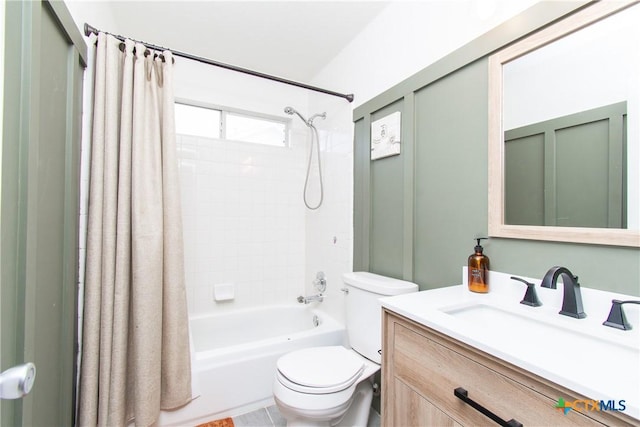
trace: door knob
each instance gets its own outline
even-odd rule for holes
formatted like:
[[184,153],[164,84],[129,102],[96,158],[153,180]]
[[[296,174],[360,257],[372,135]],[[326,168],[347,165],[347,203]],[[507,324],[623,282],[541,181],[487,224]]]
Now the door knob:
[[26,363],[21,365],[10,368],[0,374],[0,399],[18,399],[28,394],[31,390],[35,381],[36,371],[36,366],[32,363]]

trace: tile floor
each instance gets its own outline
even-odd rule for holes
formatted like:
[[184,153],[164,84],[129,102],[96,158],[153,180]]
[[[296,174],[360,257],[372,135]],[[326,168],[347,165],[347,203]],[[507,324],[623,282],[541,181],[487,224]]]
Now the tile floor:
[[[233,420],[235,427],[286,427],[286,421],[279,412],[276,406],[272,404],[272,406],[260,409],[234,417]],[[367,427],[380,427],[380,416],[376,411],[372,409],[369,418]]]

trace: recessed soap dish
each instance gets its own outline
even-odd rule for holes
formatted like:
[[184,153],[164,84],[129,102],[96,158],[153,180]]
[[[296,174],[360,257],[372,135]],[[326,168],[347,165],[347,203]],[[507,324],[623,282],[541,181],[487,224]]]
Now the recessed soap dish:
[[214,284],[214,300],[218,302],[225,301],[229,301],[234,299],[235,295],[235,283],[223,283],[221,284]]

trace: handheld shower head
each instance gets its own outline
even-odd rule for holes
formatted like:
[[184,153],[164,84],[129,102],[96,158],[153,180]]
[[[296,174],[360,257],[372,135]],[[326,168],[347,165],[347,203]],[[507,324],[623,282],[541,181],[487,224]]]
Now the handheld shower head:
[[309,125],[308,121],[297,111],[293,108],[289,106],[288,106],[284,108],[284,112],[287,114],[291,115],[296,114],[305,124]]
[[315,118],[320,117],[323,119],[326,119],[326,112],[315,114],[308,119],[305,119],[298,111],[293,108],[289,106],[288,106],[284,108],[284,112],[287,114],[291,115],[295,114],[308,126],[313,126],[313,122]]
[[[312,210],[318,209],[322,205],[323,197],[323,189],[322,174],[319,137],[317,128],[313,124],[313,120],[318,117],[325,119],[326,117],[326,112],[312,115],[307,121],[300,113],[290,106],[286,106],[283,111],[289,115],[295,114],[309,127],[311,134],[311,147],[309,151],[309,157],[307,165],[307,171],[303,193],[303,199],[306,206]],[[317,205],[313,206],[310,205],[307,200],[307,192],[311,168],[311,164],[313,153],[314,142],[316,150],[318,170],[320,193],[320,199]]]

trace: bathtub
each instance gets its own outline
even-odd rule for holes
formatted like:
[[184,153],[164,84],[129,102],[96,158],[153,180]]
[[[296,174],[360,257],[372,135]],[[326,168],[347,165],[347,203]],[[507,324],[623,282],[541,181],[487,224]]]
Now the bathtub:
[[306,305],[286,305],[239,310],[222,314],[197,315],[189,319],[192,354],[192,376],[194,400],[183,408],[173,411],[162,411],[159,421],[160,426],[179,426],[192,425],[239,414],[273,404],[272,387],[277,360],[281,355],[294,350],[313,346],[344,345],[346,338],[344,326],[323,312]]

